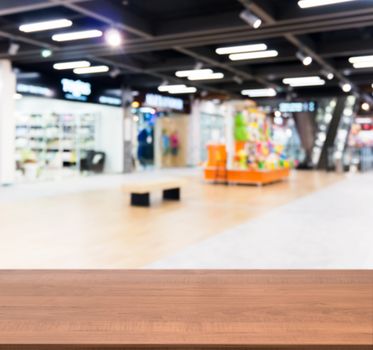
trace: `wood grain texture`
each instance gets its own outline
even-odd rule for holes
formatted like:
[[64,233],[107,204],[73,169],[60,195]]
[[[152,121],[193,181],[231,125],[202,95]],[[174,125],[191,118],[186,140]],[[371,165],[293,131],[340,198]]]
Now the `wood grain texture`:
[[0,271],[0,349],[67,349],[80,348],[101,349],[115,347],[124,349],[145,348],[215,349],[228,347],[235,349],[371,349],[373,345],[373,271],[196,271],[96,270],[19,271]]

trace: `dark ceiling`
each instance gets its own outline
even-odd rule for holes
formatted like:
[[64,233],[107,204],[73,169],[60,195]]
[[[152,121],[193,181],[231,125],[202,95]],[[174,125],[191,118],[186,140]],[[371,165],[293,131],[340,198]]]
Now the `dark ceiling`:
[[[339,84],[343,81],[349,81],[357,92],[370,94],[373,80],[373,68],[353,69],[347,58],[353,55],[373,54],[373,0],[360,0],[309,9],[300,9],[295,0],[124,0],[0,0],[0,58],[11,58],[15,66],[26,71],[54,72],[52,67],[55,62],[79,59],[88,59],[95,63],[101,63],[120,70],[121,74],[113,79],[107,74],[91,78],[110,87],[126,85],[136,89],[154,89],[165,80],[172,83],[186,82],[175,77],[175,70],[193,69],[197,62],[226,74],[223,80],[200,81],[194,85],[201,91],[205,90],[217,93],[238,95],[241,90],[251,88],[276,87],[285,94],[287,90],[282,83],[283,78],[296,76],[319,75],[322,70],[333,72],[335,78],[322,87],[314,88],[295,88],[295,93],[301,96],[340,94]],[[102,38],[63,43],[56,43],[51,40],[51,34],[67,31],[66,29],[26,34],[17,30],[20,24],[57,18],[68,18],[74,22],[74,29],[107,29],[114,26],[122,31],[125,39],[123,47],[116,49],[109,49]],[[264,42],[269,48],[278,50],[279,56],[274,58],[232,62],[225,56],[218,56],[214,51],[219,46],[247,44]],[[258,29],[252,29],[238,15],[247,8],[263,20],[263,25]],[[305,68],[295,55],[300,49],[313,57],[313,63]],[[9,42],[18,42],[20,49],[16,56],[8,56]],[[54,53],[52,57],[42,58],[39,51],[44,48],[51,48]]]

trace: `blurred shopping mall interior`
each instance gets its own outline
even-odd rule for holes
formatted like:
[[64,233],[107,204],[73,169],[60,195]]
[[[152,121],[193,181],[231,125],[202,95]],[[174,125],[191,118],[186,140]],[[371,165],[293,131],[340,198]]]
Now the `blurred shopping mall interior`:
[[13,0],[0,2],[0,269],[188,269],[373,269],[373,35],[373,1],[359,0],[187,0]]

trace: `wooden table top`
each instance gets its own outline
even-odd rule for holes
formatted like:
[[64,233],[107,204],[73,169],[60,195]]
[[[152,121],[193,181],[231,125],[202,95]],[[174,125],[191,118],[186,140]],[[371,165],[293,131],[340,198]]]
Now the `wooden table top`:
[[113,270],[87,271],[20,271],[0,271],[0,349],[39,349],[43,345],[48,345],[47,349],[91,348],[100,349],[114,347],[125,349],[142,348],[215,349],[227,346],[234,349],[261,349],[265,348],[298,349],[373,349],[373,271],[149,271],[145,270],[129,271]]

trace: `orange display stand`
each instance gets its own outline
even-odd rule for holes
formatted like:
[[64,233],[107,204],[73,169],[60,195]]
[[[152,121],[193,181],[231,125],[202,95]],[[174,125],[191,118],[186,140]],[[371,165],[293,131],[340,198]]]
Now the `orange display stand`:
[[206,181],[221,182],[234,184],[263,185],[278,182],[284,180],[288,178],[290,174],[290,169],[262,170],[228,170],[223,168],[213,167],[208,167],[204,169],[204,176]]
[[207,146],[208,154],[208,158],[207,167],[216,167],[225,166],[225,165],[227,161],[227,155],[226,146],[223,144],[211,144]]

